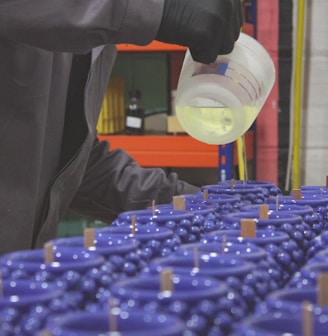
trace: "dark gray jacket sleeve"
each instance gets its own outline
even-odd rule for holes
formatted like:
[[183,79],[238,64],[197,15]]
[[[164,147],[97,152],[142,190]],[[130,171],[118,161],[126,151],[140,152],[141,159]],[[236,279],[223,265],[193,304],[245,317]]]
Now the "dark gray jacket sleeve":
[[108,142],[96,142],[88,163],[86,172],[81,185],[71,205],[71,209],[90,217],[106,221],[110,221],[117,217],[120,212],[129,210],[144,209],[152,204],[153,200],[157,204],[170,203],[174,195],[188,194],[197,192],[199,188],[191,185],[178,179],[177,174],[173,173],[166,175],[162,169],[158,168],[141,168],[124,150],[118,150],[108,151]]
[[87,52],[96,46],[108,44],[129,43],[144,45],[149,43],[154,39],[160,24],[165,0],[14,0],[0,0],[0,38],[27,44],[47,50],[64,52],[81,53]]

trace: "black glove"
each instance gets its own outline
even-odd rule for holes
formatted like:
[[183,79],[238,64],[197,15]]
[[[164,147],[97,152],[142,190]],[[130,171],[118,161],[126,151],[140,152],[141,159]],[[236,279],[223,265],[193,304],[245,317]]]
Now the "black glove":
[[227,54],[231,52],[235,42],[238,38],[242,24],[242,11],[241,0],[165,0],[162,20],[156,38],[156,40],[168,43],[176,44],[188,47],[194,60],[206,64],[213,62],[219,54]]

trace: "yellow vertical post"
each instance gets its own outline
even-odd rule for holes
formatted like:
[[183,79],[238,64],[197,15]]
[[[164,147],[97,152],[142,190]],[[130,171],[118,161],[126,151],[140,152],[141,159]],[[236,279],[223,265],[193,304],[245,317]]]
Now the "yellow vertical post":
[[301,132],[302,103],[303,71],[303,55],[304,33],[305,2],[305,0],[299,0],[298,3],[297,16],[296,39],[295,65],[294,84],[294,114],[293,137],[293,150],[292,173],[292,189],[298,188],[300,184],[300,154]]
[[248,180],[247,163],[246,151],[245,142],[245,136],[243,135],[237,139],[237,148],[238,164],[238,168],[239,176],[240,180],[244,180],[245,182]]

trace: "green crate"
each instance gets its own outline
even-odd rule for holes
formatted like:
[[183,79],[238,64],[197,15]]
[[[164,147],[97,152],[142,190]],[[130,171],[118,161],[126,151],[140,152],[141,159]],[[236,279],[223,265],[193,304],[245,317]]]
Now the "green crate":
[[107,227],[108,225],[107,223],[97,220],[90,220],[90,219],[77,214],[73,212],[68,211],[65,215],[62,221],[59,223],[58,228],[57,235],[59,238],[64,237],[83,236],[85,228],[98,228]]
[[59,223],[57,237],[62,237],[83,236],[84,230],[87,226],[87,222],[84,220],[64,220]]

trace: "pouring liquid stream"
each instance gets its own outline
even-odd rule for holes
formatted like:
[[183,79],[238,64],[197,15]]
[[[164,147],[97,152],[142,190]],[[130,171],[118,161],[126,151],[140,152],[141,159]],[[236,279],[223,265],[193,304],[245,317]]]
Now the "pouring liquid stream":
[[242,156],[242,163],[238,163],[243,165],[243,186],[246,187],[247,182],[248,178],[247,169],[247,161],[246,150],[246,146],[244,136],[243,134],[240,139],[241,152]]

